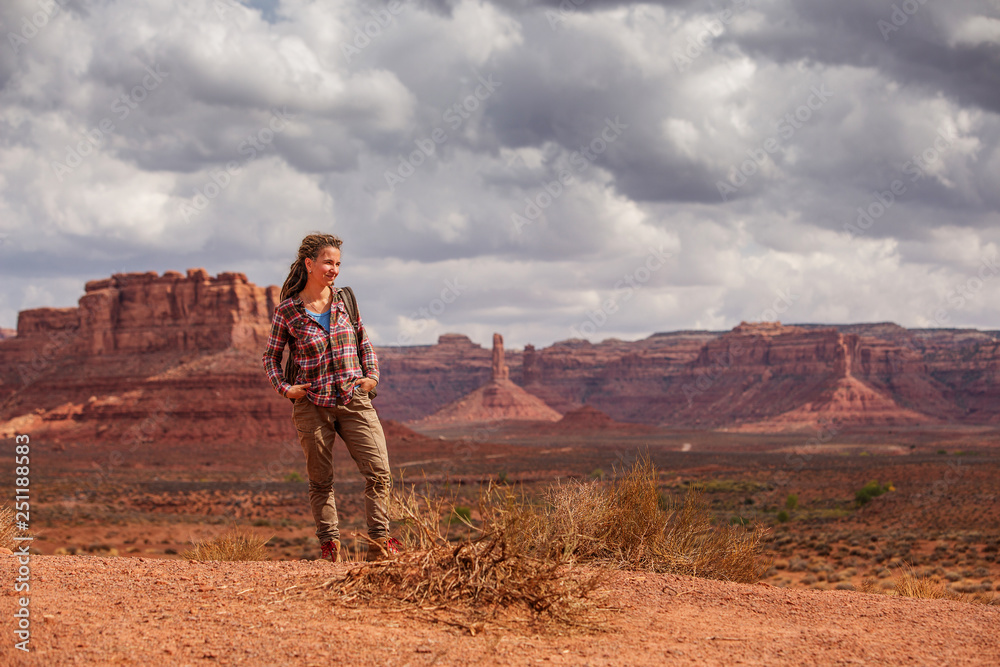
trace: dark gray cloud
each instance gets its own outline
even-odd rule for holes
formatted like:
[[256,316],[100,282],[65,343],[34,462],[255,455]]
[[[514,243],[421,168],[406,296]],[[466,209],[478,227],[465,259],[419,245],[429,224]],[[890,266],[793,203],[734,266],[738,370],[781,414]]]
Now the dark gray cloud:
[[825,322],[892,320],[908,326],[971,325],[996,329],[999,278],[986,281],[938,322],[934,314],[1000,247],[1000,14],[994,2],[716,0],[634,4],[608,1],[413,2],[330,6],[305,0],[201,3],[80,1],[36,20],[37,2],[13,0],[0,6],[0,20],[14,31],[0,50],[0,324],[12,327],[19,308],[73,305],[86,280],[130,270],[243,270],[255,283],[280,284],[300,236],[313,229],[331,230],[346,238],[344,278],[363,298],[365,316],[381,342],[430,342],[446,330],[464,331],[483,343],[498,329],[511,344],[543,344],[576,335],[633,338],[668,329],[722,329],[748,319]]

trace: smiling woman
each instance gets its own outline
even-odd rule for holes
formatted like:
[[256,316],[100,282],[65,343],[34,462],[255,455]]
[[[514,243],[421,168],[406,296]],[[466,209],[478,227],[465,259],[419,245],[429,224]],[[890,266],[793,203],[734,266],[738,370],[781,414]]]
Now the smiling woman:
[[[396,552],[396,541],[388,536],[387,499],[392,484],[384,434],[370,396],[379,380],[378,362],[373,345],[365,331],[350,289],[333,287],[341,266],[341,240],[334,235],[315,233],[304,238],[280,294],[281,301],[275,309],[269,338],[261,361],[274,390],[293,401],[293,419],[307,462],[311,506],[323,558],[336,562],[340,559],[339,527],[333,488],[333,442],[339,433],[365,480],[365,510],[370,543],[368,560],[377,560]],[[286,344],[297,369],[290,378],[283,375],[279,364]]]

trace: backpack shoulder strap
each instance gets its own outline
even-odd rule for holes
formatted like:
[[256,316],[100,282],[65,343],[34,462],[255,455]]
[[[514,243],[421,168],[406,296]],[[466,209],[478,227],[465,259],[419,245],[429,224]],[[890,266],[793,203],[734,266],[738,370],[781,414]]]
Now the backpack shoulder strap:
[[358,328],[359,320],[357,302],[356,297],[351,287],[340,288],[340,295],[345,305],[349,318],[356,330]]
[[[348,316],[354,327],[357,335],[359,324],[359,317],[356,297],[351,287],[340,288],[340,296],[345,306]],[[363,356],[360,345],[360,341],[358,341],[357,350],[360,362]],[[377,395],[377,391],[373,388],[369,393],[369,397],[373,398]]]

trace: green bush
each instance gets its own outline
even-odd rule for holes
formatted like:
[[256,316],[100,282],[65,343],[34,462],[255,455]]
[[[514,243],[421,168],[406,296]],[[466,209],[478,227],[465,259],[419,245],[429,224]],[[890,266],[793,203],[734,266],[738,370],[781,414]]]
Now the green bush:
[[287,482],[293,482],[297,483],[299,482],[303,482],[304,480],[301,475],[297,472],[293,471],[285,476],[284,480]]
[[600,468],[596,468],[589,475],[590,479],[597,480],[603,480],[605,477],[605,471]]
[[798,499],[797,494],[791,493],[786,497],[785,508],[790,511],[794,511],[798,506]]
[[868,503],[874,498],[884,494],[889,491],[894,490],[891,483],[883,485],[876,481],[871,481],[855,493],[855,499],[858,506],[862,506]]
[[788,512],[784,510],[778,512],[777,516],[777,520],[781,523],[788,522],[790,518]]

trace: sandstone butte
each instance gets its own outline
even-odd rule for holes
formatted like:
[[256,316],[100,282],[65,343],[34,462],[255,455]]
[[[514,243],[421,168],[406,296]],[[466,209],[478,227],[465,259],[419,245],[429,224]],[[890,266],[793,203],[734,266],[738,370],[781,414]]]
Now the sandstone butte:
[[[611,339],[595,344],[579,339],[561,341],[543,349],[507,350],[499,374],[491,352],[460,334],[445,334],[433,345],[379,348],[382,378],[376,405],[383,417],[402,422],[418,421],[480,390],[480,401],[508,402],[508,409],[556,426],[555,417],[588,405],[618,422],[698,428],[785,430],[832,424],[846,427],[937,424],[997,424],[1000,420],[1000,341],[998,332],[963,329],[905,329],[893,324],[819,325],[743,324],[727,332],[687,331],[661,333],[633,342]],[[194,268],[185,275],[176,272],[120,274],[87,283],[77,308],[38,308],[19,313],[16,336],[0,338],[0,436],[16,432],[43,433],[54,442],[85,442],[139,429],[151,440],[216,442],[261,441],[288,436],[290,404],[272,391],[262,372],[260,358],[280,289],[256,286],[239,273],[210,274]]]
[[548,406],[540,399],[521,388],[509,379],[509,368],[504,361],[503,340],[501,334],[494,334],[490,382],[443,407],[433,414],[415,422],[414,427],[432,427],[459,424],[483,424],[495,422],[520,421],[554,422],[562,419],[562,415]]

